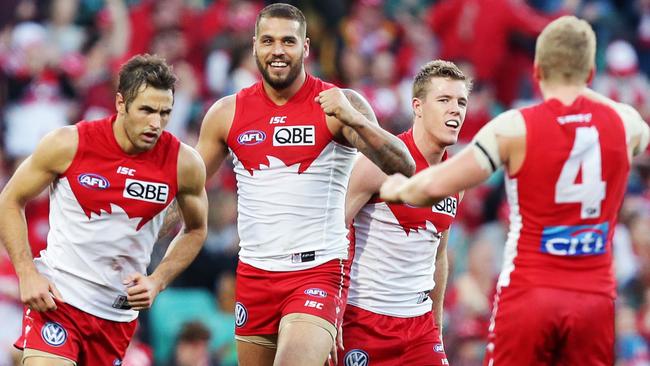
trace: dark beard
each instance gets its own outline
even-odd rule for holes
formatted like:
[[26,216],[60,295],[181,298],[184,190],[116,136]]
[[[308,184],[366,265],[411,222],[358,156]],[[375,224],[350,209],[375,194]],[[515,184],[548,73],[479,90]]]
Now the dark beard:
[[285,79],[273,79],[265,66],[268,65],[261,63],[258,57],[255,57],[256,64],[265,82],[270,85],[273,89],[278,90],[283,90],[287,88],[297,79],[300,74],[302,68],[298,66],[303,64],[303,57],[301,56],[298,62],[294,65],[290,65],[290,70]]

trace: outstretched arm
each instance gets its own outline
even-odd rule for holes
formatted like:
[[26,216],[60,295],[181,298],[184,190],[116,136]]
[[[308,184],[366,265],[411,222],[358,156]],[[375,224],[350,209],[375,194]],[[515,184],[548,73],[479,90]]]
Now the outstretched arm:
[[382,170],[387,174],[399,173],[409,176],[415,172],[415,164],[404,143],[399,139],[387,131],[381,128],[372,109],[366,100],[357,92],[347,89],[332,88],[321,92],[316,98],[327,115],[334,117],[343,124],[341,132],[348,143],[358,149]]
[[0,195],[0,240],[7,249],[19,279],[21,300],[26,305],[32,309],[39,311],[44,311],[56,309],[56,305],[53,300],[53,296],[61,300],[61,296],[55,286],[39,273],[34,265],[27,237],[27,228],[24,212],[25,203],[39,194],[55,180],[58,175],[66,170],[72,161],[77,148],[78,138],[76,127],[66,127],[57,130],[45,136],[38,145],[34,153],[21,164],[5,187]]
[[124,283],[127,287],[127,299],[133,310],[143,310],[150,307],[158,293],[166,288],[194,259],[199,252],[207,235],[207,198],[205,190],[205,167],[197,152],[185,145],[181,145],[178,159],[179,163],[178,174],[179,189],[176,198],[178,206],[183,218],[183,226],[181,230],[171,243],[162,261],[151,275],[147,277],[141,274],[134,274],[125,279]]

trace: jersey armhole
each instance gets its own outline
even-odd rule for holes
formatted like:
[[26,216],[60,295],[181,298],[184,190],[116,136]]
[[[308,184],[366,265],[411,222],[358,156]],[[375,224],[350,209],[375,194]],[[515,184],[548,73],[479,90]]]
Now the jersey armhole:
[[76,124],[76,129],[78,137],[77,146],[75,153],[70,164],[66,169],[66,170],[59,174],[57,178],[68,177],[69,173],[73,171],[77,166],[79,161],[83,159],[84,150],[85,146],[85,139],[82,135],[82,130],[80,124]]
[[[238,92],[235,96],[235,102],[234,100],[235,105],[234,107],[235,109],[228,133],[226,139],[225,144],[226,142],[226,148],[227,148],[232,151],[230,147],[231,145],[231,141],[233,138],[232,134],[234,133],[233,131],[237,129],[235,128],[234,128],[236,123],[239,119],[242,113],[240,106],[240,95]],[[236,146],[233,142],[232,146]]]

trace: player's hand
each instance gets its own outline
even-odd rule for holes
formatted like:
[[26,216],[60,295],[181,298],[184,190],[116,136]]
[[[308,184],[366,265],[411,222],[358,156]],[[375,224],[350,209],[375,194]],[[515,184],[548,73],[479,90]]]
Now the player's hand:
[[401,202],[399,197],[399,193],[401,186],[409,179],[401,174],[397,173],[392,175],[387,178],[380,188],[380,198],[387,202]]
[[41,312],[53,310],[56,310],[57,308],[54,298],[63,301],[60,293],[54,284],[35,270],[25,275],[19,279],[20,292],[21,296],[21,301],[29,308]]
[[330,358],[334,366],[338,365],[338,350],[344,351],[345,349],[343,345],[343,341],[342,332],[343,334],[342,326],[339,326],[338,329],[336,340],[333,344],[332,347],[330,354]]
[[127,287],[127,300],[132,309],[137,311],[149,309],[152,305],[161,288],[160,284],[152,278],[139,273],[135,273],[128,276],[123,280],[123,284]]
[[331,88],[331,89],[325,90],[319,93],[320,94],[313,99],[319,104],[326,115],[336,118],[344,124],[349,125],[354,121],[356,115],[360,114],[351,104],[340,88]]

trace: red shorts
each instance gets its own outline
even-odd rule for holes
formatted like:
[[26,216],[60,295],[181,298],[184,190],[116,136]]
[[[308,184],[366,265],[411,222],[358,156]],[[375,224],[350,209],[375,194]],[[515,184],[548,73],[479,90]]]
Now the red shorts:
[[327,321],[337,327],[340,322],[340,313],[343,309],[342,298],[345,298],[349,279],[348,273],[344,271],[343,260],[336,259],[306,270],[285,272],[276,272],[259,269],[239,261],[236,280],[235,334],[240,336],[271,335],[277,334],[280,321],[283,316],[292,313],[302,313],[314,315]]
[[23,319],[23,328],[21,336],[13,345],[21,350],[27,348],[54,354],[75,361],[79,366],[90,365],[113,365],[120,364],[136,328],[137,321],[125,322],[116,322],[96,317],[67,304],[56,301],[57,309],[52,311],[40,312],[25,308]]
[[435,325],[432,312],[417,317],[404,318],[382,315],[371,312],[348,304],[344,315],[343,328],[343,343],[345,351],[339,350],[338,356],[339,364],[344,365],[357,365],[388,366],[399,365],[422,366],[432,366],[449,365],[444,349],[439,330]]
[[489,340],[484,365],[495,366],[524,365],[537,366],[548,365],[597,366],[614,365],[614,302],[612,298],[598,294],[550,288],[502,288],[495,298],[494,321],[490,328]]

